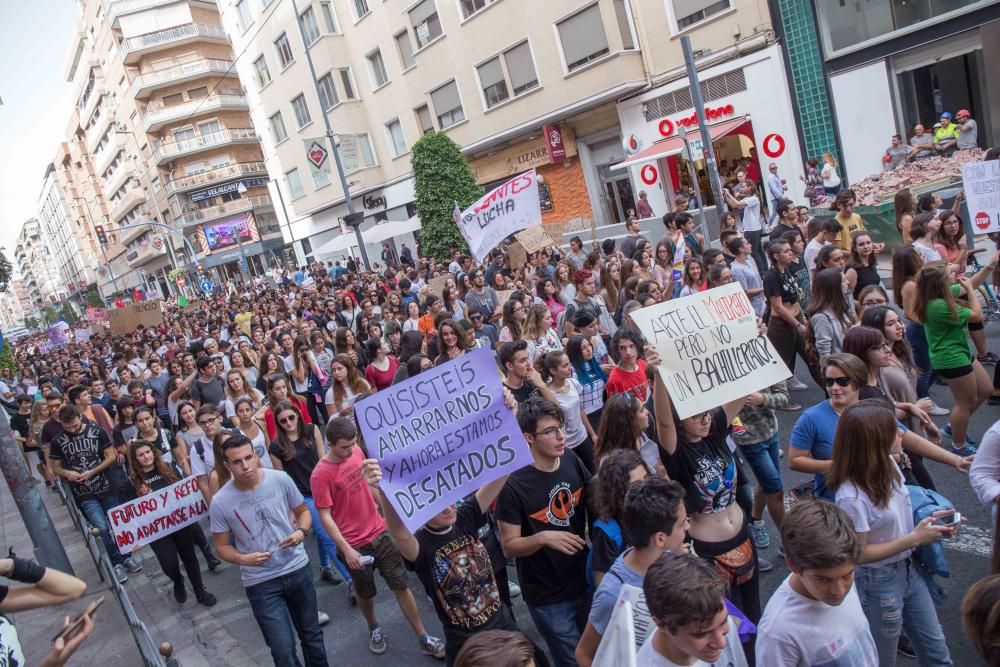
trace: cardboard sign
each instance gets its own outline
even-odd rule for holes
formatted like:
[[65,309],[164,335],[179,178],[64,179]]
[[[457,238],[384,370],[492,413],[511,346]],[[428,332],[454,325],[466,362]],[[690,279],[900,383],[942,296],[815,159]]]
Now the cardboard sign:
[[532,457],[512,411],[504,405],[503,389],[494,359],[488,350],[478,349],[368,397],[355,404],[355,413],[369,455],[380,460],[383,476],[380,488],[409,530],[413,533],[442,509],[498,478],[531,463]]
[[962,166],[963,187],[974,234],[990,233],[1000,231],[1000,159],[966,164]]
[[548,226],[536,225],[514,235],[528,253],[533,253],[546,248],[550,247],[555,244],[552,238],[545,232]]
[[455,278],[449,273],[431,279],[428,283],[428,287],[430,292],[439,297],[443,295],[443,290],[446,286],[447,282],[449,278],[453,279]]
[[788,378],[791,374],[767,337],[759,334],[754,310],[740,284],[734,283],[640,309],[631,314],[632,320],[658,352],[661,364],[658,368],[678,415],[682,419],[721,405]]
[[122,554],[127,555],[141,546],[157,540],[186,526],[195,523],[208,514],[208,508],[200,491],[196,478],[192,476],[166,487],[117,506],[107,511],[108,522],[116,544]]
[[163,315],[160,300],[152,300],[133,304],[120,308],[111,309],[108,314],[112,334],[132,333],[141,324],[147,328],[163,324]]
[[92,332],[91,328],[80,328],[73,331],[74,336],[76,343],[82,343],[87,342],[91,339]]
[[532,169],[516,176],[491,191],[463,212],[455,206],[454,219],[477,262],[482,263],[493,248],[497,247],[505,237],[542,222],[536,171]]
[[528,261],[528,257],[527,252],[522,244],[518,241],[513,241],[509,247],[509,254],[511,269],[516,272],[520,270]]
[[104,308],[97,308],[88,306],[86,309],[85,318],[87,322],[107,321],[108,317],[108,311]]

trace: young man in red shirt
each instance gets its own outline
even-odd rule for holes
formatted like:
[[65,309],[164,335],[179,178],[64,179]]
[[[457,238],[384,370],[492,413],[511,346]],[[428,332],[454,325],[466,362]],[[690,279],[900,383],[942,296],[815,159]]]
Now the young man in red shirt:
[[649,390],[646,375],[647,362],[642,357],[644,342],[640,335],[630,329],[623,327],[618,329],[612,339],[612,349],[618,353],[619,363],[609,374],[606,386],[608,397],[622,393],[633,393],[641,402],[645,403],[649,395]]
[[[396,597],[403,614],[418,638],[421,651],[438,659],[446,657],[444,641],[427,634],[408,583],[407,573],[402,556],[392,540],[384,520],[378,511],[372,491],[363,473],[362,466],[365,457],[357,444],[357,430],[352,420],[338,416],[329,422],[326,429],[328,449],[310,475],[314,501],[324,528],[336,544],[343,560],[350,573],[360,611],[367,621],[370,635],[369,648],[376,656],[386,651],[385,636],[375,617],[374,600],[376,593],[374,574],[376,568]],[[372,558],[366,563],[362,561],[363,556]]]

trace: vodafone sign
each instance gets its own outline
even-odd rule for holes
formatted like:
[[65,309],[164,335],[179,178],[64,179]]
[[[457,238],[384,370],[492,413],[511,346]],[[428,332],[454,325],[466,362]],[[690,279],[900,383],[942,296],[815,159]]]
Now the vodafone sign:
[[[698,121],[696,111],[689,116],[681,117],[674,119],[665,118],[659,122],[658,129],[660,134],[665,137],[673,136],[676,130],[677,126],[692,127],[697,126]],[[707,120],[711,121],[733,115],[735,111],[734,105],[728,103],[727,105],[716,107],[705,107],[705,113]]]

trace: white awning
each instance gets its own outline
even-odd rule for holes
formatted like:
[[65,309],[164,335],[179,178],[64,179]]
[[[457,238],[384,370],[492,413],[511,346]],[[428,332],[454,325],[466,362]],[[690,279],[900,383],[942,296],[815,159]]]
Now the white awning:
[[353,232],[342,233],[335,237],[318,248],[313,251],[316,256],[327,256],[350,249],[357,246],[357,241]]
[[384,222],[376,225],[363,232],[363,236],[367,244],[372,244],[381,243],[389,239],[416,231],[421,228],[421,222],[418,216],[414,216],[408,220]]

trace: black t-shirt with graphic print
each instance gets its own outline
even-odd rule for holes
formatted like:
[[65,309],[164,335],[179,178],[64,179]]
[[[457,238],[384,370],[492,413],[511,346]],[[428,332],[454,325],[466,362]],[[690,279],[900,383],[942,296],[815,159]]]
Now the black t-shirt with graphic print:
[[[520,526],[521,536],[528,537],[543,531],[558,531],[571,532],[584,539],[587,522],[586,488],[591,476],[576,454],[567,449],[556,472],[543,472],[529,465],[511,474],[498,499],[496,516],[499,521]],[[549,548],[543,548],[529,556],[517,558],[517,569],[524,599],[529,604],[537,606],[576,600],[587,594],[586,565],[588,550],[585,548],[571,556]]]
[[[111,440],[103,430],[88,422],[84,422],[82,430],[76,434],[64,432],[53,440],[50,448],[49,459],[61,461],[62,469],[80,473],[84,473],[97,467],[102,463],[106,449],[112,447]],[[77,502],[115,494],[115,489],[107,469],[84,482],[68,482]]]

